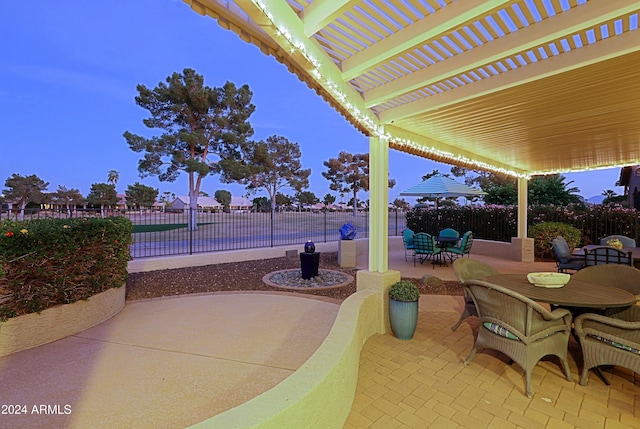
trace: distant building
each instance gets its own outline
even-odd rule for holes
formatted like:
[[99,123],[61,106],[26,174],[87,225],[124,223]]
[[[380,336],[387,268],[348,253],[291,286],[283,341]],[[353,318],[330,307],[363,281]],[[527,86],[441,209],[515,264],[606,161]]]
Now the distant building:
[[247,211],[251,210],[253,206],[252,202],[248,199],[244,197],[240,197],[232,196],[231,202],[229,207],[231,211]]
[[[199,210],[208,211],[218,211],[222,210],[222,205],[218,202],[212,197],[198,197],[197,201],[197,205]],[[190,205],[190,201],[188,196],[179,196],[172,202],[171,209],[182,210],[189,209]]]
[[636,165],[621,168],[620,177],[615,186],[624,186],[624,195],[628,196],[629,207],[640,210],[640,165]]
[[116,209],[121,210],[125,210],[127,209],[126,194],[122,194],[118,193],[117,196],[119,199],[117,203],[116,204]]

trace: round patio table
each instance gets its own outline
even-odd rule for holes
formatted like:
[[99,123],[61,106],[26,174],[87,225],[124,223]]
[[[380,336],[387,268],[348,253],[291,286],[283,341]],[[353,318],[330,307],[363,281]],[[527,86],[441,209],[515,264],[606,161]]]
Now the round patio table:
[[553,305],[564,307],[608,308],[629,306],[636,304],[636,297],[628,291],[611,286],[572,279],[565,285],[559,288],[548,288],[536,286],[528,282],[526,274],[501,274],[486,277],[484,281],[502,286],[525,296],[535,301],[543,302]]

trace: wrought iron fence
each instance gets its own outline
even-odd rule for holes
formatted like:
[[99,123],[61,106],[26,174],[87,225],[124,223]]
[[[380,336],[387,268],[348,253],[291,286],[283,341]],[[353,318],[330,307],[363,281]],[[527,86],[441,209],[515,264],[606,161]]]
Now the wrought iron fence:
[[[257,248],[296,244],[303,245],[308,239],[317,242],[328,242],[340,240],[339,228],[346,223],[352,223],[357,229],[357,238],[365,238],[369,236],[369,211],[358,211],[355,217],[352,211],[286,211],[270,213],[243,211],[229,213],[198,211],[196,215],[197,229],[188,229],[189,210],[160,212],[156,211],[108,210],[83,210],[73,211],[27,210],[21,216],[19,212],[0,213],[0,219],[30,219],[76,217],[125,216],[134,223],[132,257],[139,258]],[[406,227],[406,216],[404,211],[389,211],[388,235],[400,235]]]
[[[303,245],[304,241],[327,242],[340,240],[339,228],[348,221],[356,226],[358,239],[369,237],[369,211],[358,211],[355,218],[352,211],[282,211],[274,214],[248,211],[227,213],[200,211],[196,212],[197,228],[191,231],[188,227],[189,210],[168,212],[131,210],[57,210],[27,209],[23,214],[18,211],[0,211],[0,221],[8,219],[33,219],[53,217],[74,217],[125,216],[134,223],[134,243],[131,248],[132,256],[137,258],[234,250],[297,244]],[[453,228],[462,232],[471,230],[476,238],[498,241],[510,241],[517,233],[517,210],[513,207],[486,206],[482,207],[442,207],[437,210],[429,209],[417,209],[407,212],[400,210],[389,210],[388,236],[399,236],[405,228],[432,233],[444,228]],[[528,218],[529,226],[545,221],[565,222],[583,231],[585,244],[598,242],[600,238],[613,234],[621,234],[639,240],[640,222],[636,213],[629,210],[596,206],[584,208],[558,207],[544,207],[530,208]]]
[[517,218],[516,211],[504,210],[504,208],[494,209],[485,206],[480,210],[457,206],[455,207],[442,207],[437,209],[427,208],[420,208],[409,211],[407,215],[407,226],[416,232],[424,232],[435,234],[445,228],[452,228],[460,232],[473,231],[474,238],[508,242],[517,234]]
[[[442,207],[437,210],[430,208],[420,208],[412,210],[407,213],[407,226],[416,232],[427,232],[432,234],[444,228],[452,228],[462,232],[467,231],[473,231],[474,237],[487,240],[508,242],[517,235],[517,207],[488,206],[466,207],[459,207]],[[591,206],[553,206],[529,207],[527,219],[529,227],[544,222],[562,222],[573,226],[582,232],[582,244],[599,243],[600,238],[614,234],[618,234],[633,238],[640,243],[640,221],[637,210],[598,205]]]

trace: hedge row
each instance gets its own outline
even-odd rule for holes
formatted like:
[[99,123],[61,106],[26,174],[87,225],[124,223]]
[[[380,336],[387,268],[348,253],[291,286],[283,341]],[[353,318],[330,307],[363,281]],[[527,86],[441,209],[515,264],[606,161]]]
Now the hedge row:
[[122,286],[127,280],[127,262],[131,259],[129,247],[132,242],[133,225],[129,219],[121,217],[103,219],[96,218],[44,219],[25,221],[5,221],[0,224],[0,320],[28,313],[39,312],[47,308],[88,298],[107,289]]
[[[564,230],[560,223],[578,230],[577,239],[574,232],[567,232],[565,238],[577,247],[588,244],[598,243],[601,238],[610,235],[623,235],[640,241],[640,226],[638,210],[626,208],[617,205],[570,205],[568,206],[530,206],[527,213],[529,236],[537,240],[535,251],[536,257],[550,257],[550,245],[547,241],[548,236],[555,234],[559,228]],[[433,234],[444,228],[453,228],[461,232],[472,231],[475,238],[508,242],[517,235],[517,206],[505,206],[487,205],[485,206],[448,206],[437,209],[428,207],[415,208],[407,212],[407,227],[416,232],[425,232]],[[545,222],[551,225],[541,229],[535,227]]]

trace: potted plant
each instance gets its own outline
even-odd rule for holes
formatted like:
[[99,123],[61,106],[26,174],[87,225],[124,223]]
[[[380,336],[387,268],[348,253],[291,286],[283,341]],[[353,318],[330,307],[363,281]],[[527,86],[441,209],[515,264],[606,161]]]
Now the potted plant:
[[402,280],[393,284],[389,290],[389,313],[391,328],[396,338],[404,340],[408,340],[412,338],[415,332],[417,324],[418,312],[419,289],[411,282],[407,280]]

